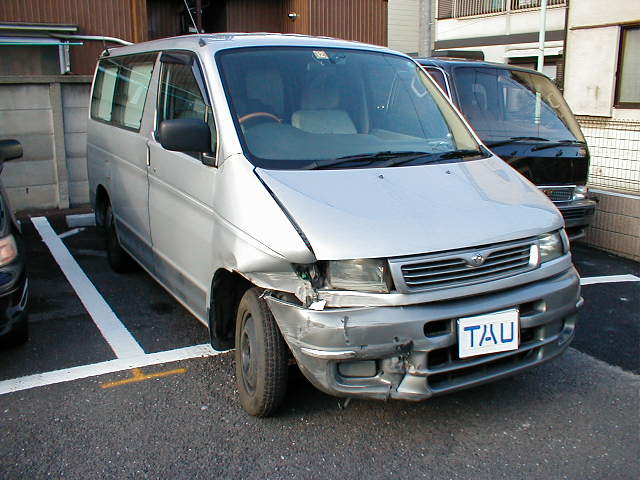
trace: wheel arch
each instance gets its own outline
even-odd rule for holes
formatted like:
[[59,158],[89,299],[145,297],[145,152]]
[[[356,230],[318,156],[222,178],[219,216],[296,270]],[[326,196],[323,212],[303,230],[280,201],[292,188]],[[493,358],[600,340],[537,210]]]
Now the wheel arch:
[[243,295],[253,284],[237,272],[221,268],[215,272],[211,284],[211,292],[208,313],[210,338],[212,346],[218,350],[225,350],[234,348],[235,342],[235,320],[238,306]]
[[96,187],[95,206],[95,214],[96,222],[97,226],[103,226],[106,224],[104,222],[105,218],[106,208],[110,203],[110,198],[108,193],[105,187],[101,184]]

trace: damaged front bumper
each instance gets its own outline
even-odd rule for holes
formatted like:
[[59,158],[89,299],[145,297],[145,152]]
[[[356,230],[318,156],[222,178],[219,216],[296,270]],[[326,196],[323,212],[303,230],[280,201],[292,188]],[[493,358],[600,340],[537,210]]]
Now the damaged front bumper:
[[[578,308],[581,304],[579,278],[573,267],[563,273],[543,281],[494,293],[452,300],[404,306],[342,308],[332,308],[319,311],[307,309],[267,295],[266,300],[302,372],[319,389],[334,396],[382,399],[392,398],[418,401],[501,378],[555,357],[566,349],[574,335]],[[517,350],[459,359],[455,319],[518,307],[520,319],[520,344]]]

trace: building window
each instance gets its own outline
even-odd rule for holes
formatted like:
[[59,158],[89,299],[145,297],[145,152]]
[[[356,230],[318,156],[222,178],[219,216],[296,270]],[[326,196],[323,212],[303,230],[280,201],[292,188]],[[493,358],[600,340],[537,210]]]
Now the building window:
[[624,108],[640,108],[640,26],[624,27],[621,32],[621,40],[616,82],[616,102],[614,106]]

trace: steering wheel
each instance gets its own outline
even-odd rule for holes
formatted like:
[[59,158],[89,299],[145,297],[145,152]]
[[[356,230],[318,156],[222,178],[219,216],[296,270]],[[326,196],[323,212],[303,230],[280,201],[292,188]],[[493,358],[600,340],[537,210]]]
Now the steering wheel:
[[245,115],[239,118],[239,123],[241,124],[250,119],[258,117],[266,117],[275,121],[279,123],[282,123],[282,119],[273,114],[272,114],[268,112],[254,112]]

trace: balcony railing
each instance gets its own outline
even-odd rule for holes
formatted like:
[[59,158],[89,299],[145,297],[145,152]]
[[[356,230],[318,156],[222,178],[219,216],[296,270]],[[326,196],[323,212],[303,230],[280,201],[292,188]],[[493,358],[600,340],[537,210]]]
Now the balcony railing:
[[[506,12],[511,11],[517,11],[540,7],[541,0],[438,0],[438,19],[455,18]],[[566,5],[566,0],[547,0],[548,6]]]

